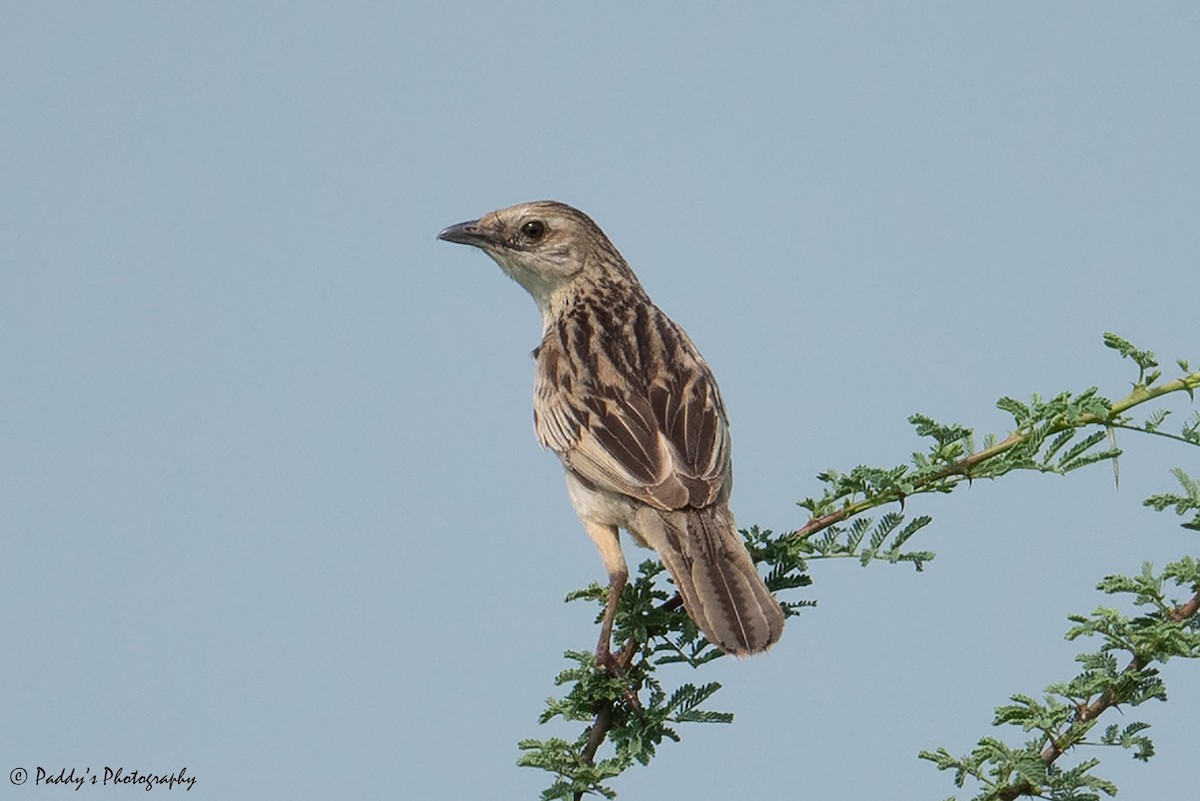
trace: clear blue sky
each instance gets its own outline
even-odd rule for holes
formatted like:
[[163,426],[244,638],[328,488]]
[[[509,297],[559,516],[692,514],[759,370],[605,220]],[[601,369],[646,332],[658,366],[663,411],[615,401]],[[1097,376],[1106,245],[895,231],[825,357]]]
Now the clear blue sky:
[[[793,502],[815,491],[820,470],[902,462],[919,444],[904,419],[914,411],[1005,433],[996,397],[1089,387],[1123,395],[1134,373],[1100,344],[1109,329],[1165,356],[1200,360],[1196,295],[1200,246],[1200,5],[1190,4],[1045,3],[691,4],[666,11],[628,3],[70,4],[5,2],[0,54],[0,777],[15,767],[189,769],[198,799],[448,798],[533,799],[547,780],[515,765],[517,739],[576,731],[535,723],[566,649],[593,646],[592,610],[561,598],[604,573],[568,502],[556,458],[539,450],[531,430],[531,359],[540,326],[533,303],[483,255],[434,240],[441,227],[523,200],[558,198],[590,212],[621,249],[659,304],[687,328],[715,370],[732,416],[738,522],[785,530],[807,519]],[[790,597],[818,599],[767,657],[714,664],[708,675],[726,685],[712,706],[736,712],[736,725],[683,728],[684,741],[617,783],[622,798],[946,798],[955,788],[915,753],[941,745],[963,753],[988,729],[994,705],[1075,674],[1065,615],[1094,608],[1101,576],[1196,552],[1196,540],[1140,500],[1171,485],[1169,466],[1199,471],[1193,453],[1127,436],[1119,491],[1105,466],[1064,478],[1023,475],[911,506],[936,518],[918,545],[939,552],[927,570],[816,563],[814,586]],[[1200,682],[1196,665],[1168,665],[1172,702],[1111,717],[1152,721],[1160,752],[1147,767],[1113,752],[1100,770],[1132,798],[1189,798]],[[1,798],[67,796],[1,779]],[[79,798],[133,798],[88,787]]]

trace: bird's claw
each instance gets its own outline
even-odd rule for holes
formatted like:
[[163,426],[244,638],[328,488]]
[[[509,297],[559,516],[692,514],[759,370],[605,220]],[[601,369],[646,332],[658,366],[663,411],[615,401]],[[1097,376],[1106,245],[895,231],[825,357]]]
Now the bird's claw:
[[614,655],[606,644],[600,644],[595,654],[595,665],[623,683],[623,698],[628,708],[634,711],[640,711],[642,707],[636,693],[626,680],[626,675],[632,659],[633,649],[632,643],[628,645],[618,654]]

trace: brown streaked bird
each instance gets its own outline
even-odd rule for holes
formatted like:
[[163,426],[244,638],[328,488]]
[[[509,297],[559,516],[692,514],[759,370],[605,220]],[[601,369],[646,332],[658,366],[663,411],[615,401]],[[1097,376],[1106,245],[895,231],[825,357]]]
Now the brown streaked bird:
[[557,453],[565,468],[568,491],[579,518],[601,554],[611,585],[596,656],[597,663],[612,667],[610,640],[618,599],[629,575],[618,538],[620,528],[657,552],[678,589],[686,611],[708,640],[727,653],[744,656],[768,650],[780,637],[785,620],[781,609],[759,576],[737,530],[728,503],[732,485],[731,446],[725,409],[713,374],[686,333],[653,304],[631,269],[600,228],[586,214],[559,202],[542,201],[512,206],[442,230],[439,239],[479,247],[532,295],[542,315],[543,339],[535,351],[534,427],[541,444]]

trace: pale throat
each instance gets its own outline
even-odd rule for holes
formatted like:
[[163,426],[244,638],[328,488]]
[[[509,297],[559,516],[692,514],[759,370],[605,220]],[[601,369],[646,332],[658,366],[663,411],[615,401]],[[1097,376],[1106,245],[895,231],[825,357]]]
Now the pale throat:
[[535,302],[542,318],[543,334],[550,330],[561,314],[573,304],[579,288],[572,276],[565,279],[561,276],[547,276],[522,264],[492,256],[506,274],[525,289]]

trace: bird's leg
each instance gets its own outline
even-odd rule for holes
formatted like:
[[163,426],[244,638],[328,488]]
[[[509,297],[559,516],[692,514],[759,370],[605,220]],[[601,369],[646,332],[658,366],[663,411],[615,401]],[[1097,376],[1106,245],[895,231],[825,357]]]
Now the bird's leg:
[[617,660],[611,652],[611,640],[612,630],[622,590],[627,582],[627,570],[623,567],[619,574],[609,573],[610,582],[609,594],[595,656],[596,664],[606,669],[611,675],[620,676],[620,671]]
[[616,526],[583,520],[584,527],[594,542],[603,560],[610,584],[609,593],[595,656],[596,665],[605,669],[614,676],[619,676],[621,672],[618,665],[611,652],[611,636],[621,593],[628,579],[628,570],[619,544],[619,531]]
[[621,680],[624,685],[624,699],[629,710],[638,711],[642,708],[636,692],[624,678],[627,670],[631,667],[637,644],[632,639],[624,645],[621,651],[614,656],[611,652],[611,633],[621,593],[628,579],[627,569],[623,566],[619,574],[610,574],[610,591],[595,657],[595,664],[602,667],[612,676]]
[[632,662],[635,651],[633,643],[626,644],[621,652],[614,656],[611,651],[612,633],[622,591],[628,580],[628,569],[620,547],[619,530],[616,526],[595,522],[584,519],[583,524],[599,551],[609,578],[609,594],[602,623],[600,636],[595,655],[595,664],[616,678],[623,680],[625,702],[630,710],[640,710],[641,706],[635,690],[624,681],[624,677]]

